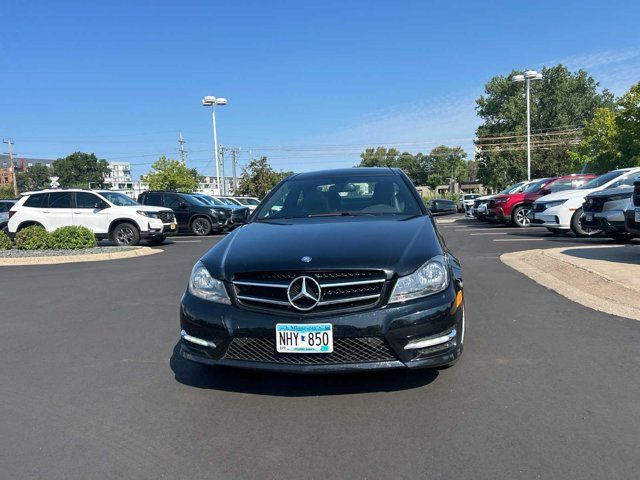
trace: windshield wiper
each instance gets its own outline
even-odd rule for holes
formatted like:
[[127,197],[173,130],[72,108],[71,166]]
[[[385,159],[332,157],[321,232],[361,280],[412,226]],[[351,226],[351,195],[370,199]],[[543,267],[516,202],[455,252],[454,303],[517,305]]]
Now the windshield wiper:
[[324,217],[347,216],[372,216],[376,215],[372,213],[352,212],[345,211],[343,212],[336,212],[317,214],[311,214],[307,215],[308,218],[317,217]]

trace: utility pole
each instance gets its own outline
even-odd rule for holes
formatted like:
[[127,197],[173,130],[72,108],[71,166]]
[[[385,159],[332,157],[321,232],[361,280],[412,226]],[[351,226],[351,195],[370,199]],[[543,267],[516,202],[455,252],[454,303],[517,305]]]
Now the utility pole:
[[183,165],[186,165],[186,160],[187,152],[184,148],[184,144],[186,143],[183,139],[181,131],[180,130],[178,139],[180,156],[182,161]]
[[221,144],[219,147],[219,152],[218,154],[220,165],[219,169],[221,173],[219,180],[221,176],[221,181],[222,183],[218,185],[222,195],[227,195],[226,187],[225,174],[225,164],[224,157],[225,147]]
[[10,137],[8,140],[3,140],[3,144],[4,143],[8,145],[8,152],[6,152],[9,156],[10,166],[10,170],[12,175],[13,183],[14,196],[17,197],[18,195],[17,182],[14,162],[13,159],[13,148],[14,142]]
[[237,169],[238,158],[240,149],[239,148],[236,148],[232,149],[232,167],[233,181],[234,195],[238,194],[237,193],[238,188]]

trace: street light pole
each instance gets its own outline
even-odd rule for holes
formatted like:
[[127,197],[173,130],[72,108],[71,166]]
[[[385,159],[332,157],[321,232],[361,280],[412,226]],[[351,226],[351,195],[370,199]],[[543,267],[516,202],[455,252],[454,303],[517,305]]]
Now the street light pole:
[[542,74],[537,72],[534,70],[529,70],[523,74],[515,75],[512,79],[513,82],[525,82],[526,86],[526,117],[527,139],[527,179],[531,181],[531,139],[530,116],[530,80],[539,80],[543,78]]
[[213,96],[205,96],[202,100],[202,105],[208,107],[212,107],[212,125],[213,131],[214,153],[214,157],[216,168],[216,181],[219,194],[222,192],[220,181],[220,166],[218,150],[217,135],[216,119],[215,110],[216,105],[227,105],[229,101],[225,98],[217,98]]

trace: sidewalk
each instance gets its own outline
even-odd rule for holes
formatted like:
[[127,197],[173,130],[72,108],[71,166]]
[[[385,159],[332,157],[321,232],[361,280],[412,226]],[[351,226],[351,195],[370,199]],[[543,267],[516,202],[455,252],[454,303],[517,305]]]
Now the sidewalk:
[[524,274],[538,283],[576,302],[596,310],[633,319],[640,320],[640,245],[608,245],[604,246],[570,247],[547,249],[537,249],[504,254],[500,257],[502,262]]

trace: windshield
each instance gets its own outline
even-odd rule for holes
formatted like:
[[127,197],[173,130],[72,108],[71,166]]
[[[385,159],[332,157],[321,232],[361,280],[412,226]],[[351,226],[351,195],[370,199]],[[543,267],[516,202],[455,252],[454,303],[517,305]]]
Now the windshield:
[[219,200],[225,204],[227,205],[234,206],[238,206],[239,204],[232,199],[231,198],[219,197]]
[[629,187],[633,187],[636,180],[640,179],[640,172],[634,171],[636,172],[626,174],[622,176],[615,182],[608,186],[608,188]]
[[192,205],[201,206],[208,206],[206,202],[192,195],[186,194],[180,194],[180,198],[182,199],[186,202]]
[[500,194],[516,193],[519,189],[521,187],[526,183],[524,182],[521,182],[514,184],[499,192],[497,193]]
[[471,200],[479,197],[481,195],[477,194],[468,194],[463,196],[463,200]]
[[355,175],[293,180],[284,181],[262,206],[257,219],[298,218],[325,216],[380,215],[420,215],[422,211],[418,203],[401,177],[394,175]]
[[545,178],[535,182],[527,186],[522,192],[525,193],[532,193],[536,192],[542,188],[550,179],[549,178]]
[[207,202],[211,205],[218,206],[224,206],[225,204],[220,200],[214,197],[204,195],[199,197],[202,200]]
[[259,203],[259,201],[255,199],[251,198],[237,198],[236,200],[241,203],[245,205],[257,206]]
[[614,170],[599,176],[583,185],[578,189],[591,189],[600,187],[604,185],[610,181],[613,180],[623,174],[627,171]]
[[117,206],[136,206],[141,205],[129,197],[121,193],[117,192],[101,191],[102,192],[97,192],[111,203]]

